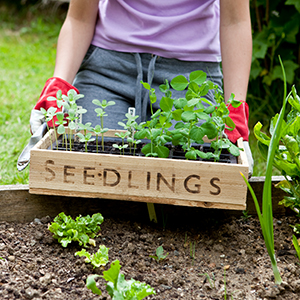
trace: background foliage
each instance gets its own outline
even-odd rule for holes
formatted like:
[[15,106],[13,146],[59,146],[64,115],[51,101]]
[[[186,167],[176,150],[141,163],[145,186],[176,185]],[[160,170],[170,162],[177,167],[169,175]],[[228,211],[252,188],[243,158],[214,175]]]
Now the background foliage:
[[282,104],[283,90],[283,80],[282,73],[278,58],[280,56],[284,64],[288,85],[295,84],[298,91],[300,87],[299,77],[300,51],[300,39],[299,35],[300,17],[300,0],[289,0],[285,1],[279,0],[250,0],[253,35],[253,53],[248,96],[248,101],[251,108],[251,116],[252,124],[260,119],[264,123],[268,123],[270,117],[279,111]]

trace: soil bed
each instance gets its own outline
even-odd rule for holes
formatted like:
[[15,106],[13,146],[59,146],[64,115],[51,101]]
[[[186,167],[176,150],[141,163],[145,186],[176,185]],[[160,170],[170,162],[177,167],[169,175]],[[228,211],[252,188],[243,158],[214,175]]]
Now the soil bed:
[[[228,299],[282,299],[295,300],[300,298],[300,274],[299,265],[291,241],[293,232],[289,224],[294,224],[298,221],[293,217],[285,216],[274,220],[275,245],[278,264],[284,283],[280,286],[275,286],[269,257],[266,250],[257,218],[251,217],[244,219],[239,216],[225,216],[222,210],[208,210],[197,208],[173,207],[158,204],[155,209],[162,212],[163,219],[157,224],[149,223],[146,216],[146,207],[142,212],[134,212],[135,204],[128,203],[128,215],[122,204],[120,209],[113,203],[106,209],[100,211],[104,217],[100,233],[96,240],[97,248],[89,247],[88,252],[95,252],[101,243],[108,247],[110,262],[118,258],[121,265],[121,271],[127,279],[133,278],[147,283],[156,289],[157,295],[146,299],[184,299],[188,300],[201,299],[224,299],[225,290]],[[68,248],[64,248],[54,240],[47,228],[53,219],[49,217],[44,217],[25,224],[0,222],[0,256],[5,259],[0,261],[0,289],[1,299],[110,299],[104,288],[104,281],[99,280],[99,288],[104,291],[102,296],[93,295],[85,286],[87,276],[94,273],[102,274],[103,270],[94,268],[84,262],[84,258],[75,257],[74,253],[82,248],[76,244],[71,244]],[[161,245],[168,254],[167,258],[158,263],[148,255],[155,255],[156,248]],[[191,247],[195,244],[195,259],[191,258]],[[226,271],[226,287],[224,279],[224,267]],[[210,281],[204,274],[209,275]]]

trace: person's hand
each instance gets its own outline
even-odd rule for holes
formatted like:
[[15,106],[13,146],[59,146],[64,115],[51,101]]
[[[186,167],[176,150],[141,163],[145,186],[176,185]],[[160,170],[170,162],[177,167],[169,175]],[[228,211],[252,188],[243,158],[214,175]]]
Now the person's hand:
[[247,103],[243,101],[240,102],[242,102],[240,106],[236,108],[235,108],[231,105],[228,106],[229,112],[229,117],[232,119],[236,126],[232,131],[225,129],[225,133],[230,141],[234,143],[236,143],[237,140],[242,137],[243,139],[244,150],[247,156],[248,161],[249,165],[249,176],[250,178],[253,172],[253,167],[254,163],[250,147],[248,142],[249,136],[248,119],[249,121],[249,108]]
[[[76,88],[66,81],[60,78],[56,77],[52,77],[46,81],[45,85],[38,101],[34,107],[31,113],[30,120],[31,133],[34,134],[38,129],[45,121],[44,114],[40,110],[40,108],[44,108],[46,110],[51,107],[55,107],[57,112],[59,109],[55,100],[48,101],[47,99],[49,96],[56,97],[57,91],[61,90],[63,94],[67,95],[67,93],[70,89],[74,89],[78,93],[80,92]],[[52,127],[52,123],[48,122],[49,127]]]

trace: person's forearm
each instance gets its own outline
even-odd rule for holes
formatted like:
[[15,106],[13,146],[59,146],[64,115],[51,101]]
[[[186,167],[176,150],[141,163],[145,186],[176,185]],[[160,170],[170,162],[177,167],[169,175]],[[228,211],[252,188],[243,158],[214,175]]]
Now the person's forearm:
[[93,37],[97,15],[98,1],[90,0],[85,3],[85,8],[82,7],[82,3],[86,1],[78,0],[73,0],[71,2],[67,17],[60,32],[58,40],[56,62],[54,73],[53,77],[59,77],[72,84],[72,83],[84,57]]
[[250,69],[251,67],[252,45],[251,26],[249,8],[249,1],[244,0],[234,1],[221,0],[220,40],[221,42],[222,66],[224,81],[224,96],[227,102],[232,92],[237,100],[246,100]]

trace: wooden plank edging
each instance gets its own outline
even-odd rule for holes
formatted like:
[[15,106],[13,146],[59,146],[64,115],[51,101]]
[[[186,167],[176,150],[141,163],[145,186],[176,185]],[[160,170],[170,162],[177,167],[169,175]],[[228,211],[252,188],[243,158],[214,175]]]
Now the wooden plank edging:
[[[67,214],[76,215],[81,214],[83,215],[101,211],[108,209],[109,206],[116,210],[121,209],[120,206],[139,206],[145,208],[145,213],[147,214],[146,203],[118,200],[111,200],[90,198],[86,198],[59,196],[41,195],[29,194],[29,185],[5,185],[0,187],[0,221],[17,222],[26,222],[31,221],[35,218],[40,218],[48,215],[52,217],[63,211]],[[284,193],[281,189],[275,188],[275,184],[284,179],[282,176],[275,176],[271,178],[273,184],[272,193],[273,207],[274,215],[284,215],[286,212],[285,206],[278,205],[278,202],[283,199]],[[259,201],[261,202],[264,181],[264,177],[252,177],[249,181],[256,194]],[[251,196],[248,190],[247,199],[247,209],[248,213],[253,215],[256,214],[255,207]],[[235,211],[227,210],[228,214],[241,214],[241,211]]]

